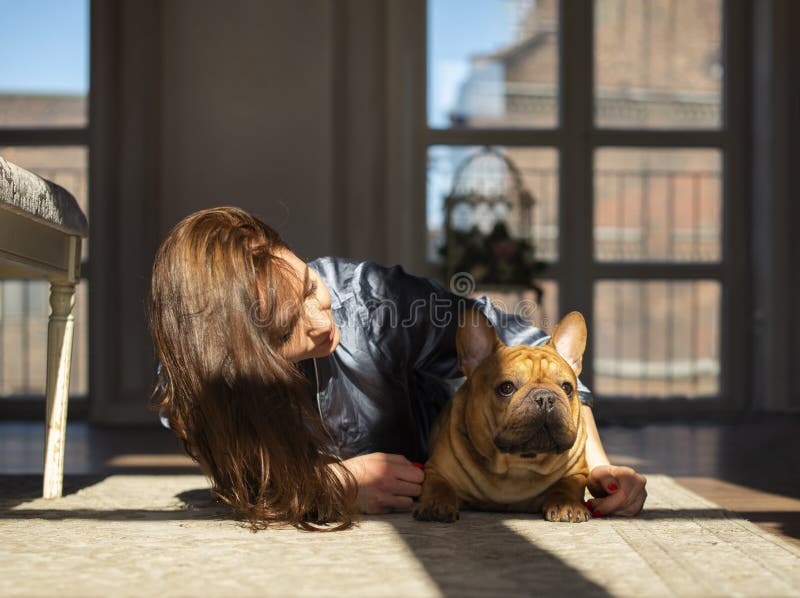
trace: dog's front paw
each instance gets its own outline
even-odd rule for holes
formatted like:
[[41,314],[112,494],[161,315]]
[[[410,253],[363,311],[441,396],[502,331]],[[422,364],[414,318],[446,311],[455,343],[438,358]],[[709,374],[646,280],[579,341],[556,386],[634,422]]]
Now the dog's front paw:
[[418,521],[435,521],[451,523],[459,519],[459,500],[455,490],[448,481],[431,468],[426,465],[425,478],[422,489],[422,494],[412,516]]
[[457,505],[435,501],[426,501],[418,503],[413,512],[413,517],[419,521],[435,521],[448,523],[452,523],[459,519],[459,513]]
[[590,512],[582,503],[569,499],[564,498],[548,502],[543,508],[543,513],[546,520],[554,522],[569,522],[578,523],[587,521],[592,518]]

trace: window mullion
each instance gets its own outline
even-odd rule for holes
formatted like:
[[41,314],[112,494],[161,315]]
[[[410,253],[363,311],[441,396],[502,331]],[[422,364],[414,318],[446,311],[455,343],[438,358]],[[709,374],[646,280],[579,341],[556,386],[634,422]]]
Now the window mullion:
[[650,280],[650,279],[667,280],[712,279],[724,280],[725,271],[721,263],[671,262],[597,262],[592,267],[594,280],[603,279]]
[[640,129],[636,130],[618,129],[603,129],[591,131],[591,147],[609,146],[620,147],[686,148],[722,148],[728,144],[727,132],[723,130],[656,130]]
[[561,136],[558,130],[500,129],[428,129],[426,135],[426,145],[492,145],[515,146],[556,146],[560,142]]
[[89,146],[89,127],[76,127],[74,128],[0,128],[0,146],[85,146]]
[[723,47],[725,70],[723,88],[723,129],[729,141],[724,148],[723,159],[722,264],[724,273],[721,313],[720,357],[723,368],[720,380],[722,398],[727,409],[740,409],[750,403],[754,381],[751,374],[752,350],[751,328],[741,323],[749,321],[753,302],[753,276],[749,227],[752,216],[752,162],[749,154],[751,119],[753,105],[750,76],[753,47],[752,25],[754,8],[751,3],[725,2],[723,10]]
[[[559,309],[562,314],[575,309],[583,313],[591,330],[592,327],[592,233],[593,211],[592,158],[591,137],[593,114],[593,3],[582,0],[562,0],[560,4],[559,71],[559,120],[562,133],[560,147],[560,220],[559,251],[562,273],[560,280]],[[592,374],[590,366],[581,376],[588,385],[592,384]],[[591,343],[583,360],[585,364],[592,364]]]

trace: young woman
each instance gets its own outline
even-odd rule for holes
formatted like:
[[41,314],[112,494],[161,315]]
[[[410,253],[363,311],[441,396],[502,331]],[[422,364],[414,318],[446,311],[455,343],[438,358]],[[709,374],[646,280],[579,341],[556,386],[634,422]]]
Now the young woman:
[[[490,319],[505,345],[546,343],[547,335],[518,317],[498,310],[487,297],[471,299],[450,292],[435,281],[406,274],[401,267],[385,268],[373,263],[326,257],[304,264],[269,226],[238,208],[222,207],[194,213],[179,223],[164,240],[155,258],[149,307],[150,325],[161,370],[154,401],[167,423],[212,482],[213,493],[247,518],[254,529],[285,522],[309,530],[332,522],[334,530],[351,526],[355,512],[378,513],[410,508],[421,490],[430,424],[463,379],[456,366],[455,333],[466,309],[479,309]],[[588,430],[587,453],[594,514],[636,515],[644,505],[646,479],[631,468],[610,466],[593,421],[590,391],[581,385],[580,394]]]

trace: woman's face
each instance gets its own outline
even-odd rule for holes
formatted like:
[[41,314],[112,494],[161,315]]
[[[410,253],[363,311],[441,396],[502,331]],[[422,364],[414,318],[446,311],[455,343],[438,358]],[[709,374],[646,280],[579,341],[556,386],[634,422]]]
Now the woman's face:
[[304,316],[299,319],[288,341],[280,348],[280,352],[289,360],[295,362],[330,355],[338,344],[340,339],[340,332],[335,323],[331,309],[331,297],[327,287],[319,275],[289,250],[277,250],[275,254],[286,261],[295,271],[298,278],[290,283],[302,285],[308,273],[308,284],[313,290],[303,303]]

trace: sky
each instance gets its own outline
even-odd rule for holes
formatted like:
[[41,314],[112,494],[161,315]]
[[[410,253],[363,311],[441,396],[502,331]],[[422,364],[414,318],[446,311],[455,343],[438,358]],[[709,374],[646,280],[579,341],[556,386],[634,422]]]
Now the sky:
[[451,108],[461,82],[468,72],[470,55],[484,53],[496,50],[508,44],[514,32],[512,26],[513,10],[521,4],[521,0],[428,0],[428,114],[429,126],[439,127],[447,125],[447,115]]
[[[428,126],[436,128],[449,126],[449,115],[453,107],[461,83],[468,74],[471,55],[494,51],[509,44],[514,33],[512,25],[513,10],[527,0],[428,0],[428,101]],[[443,223],[443,199],[452,186],[452,167],[474,148],[450,148],[432,147],[429,151],[433,166],[427,173],[427,195],[426,210],[428,227],[440,228]]]
[[88,0],[0,0],[0,74],[0,93],[19,92],[70,94],[87,94],[89,87],[89,21]]

